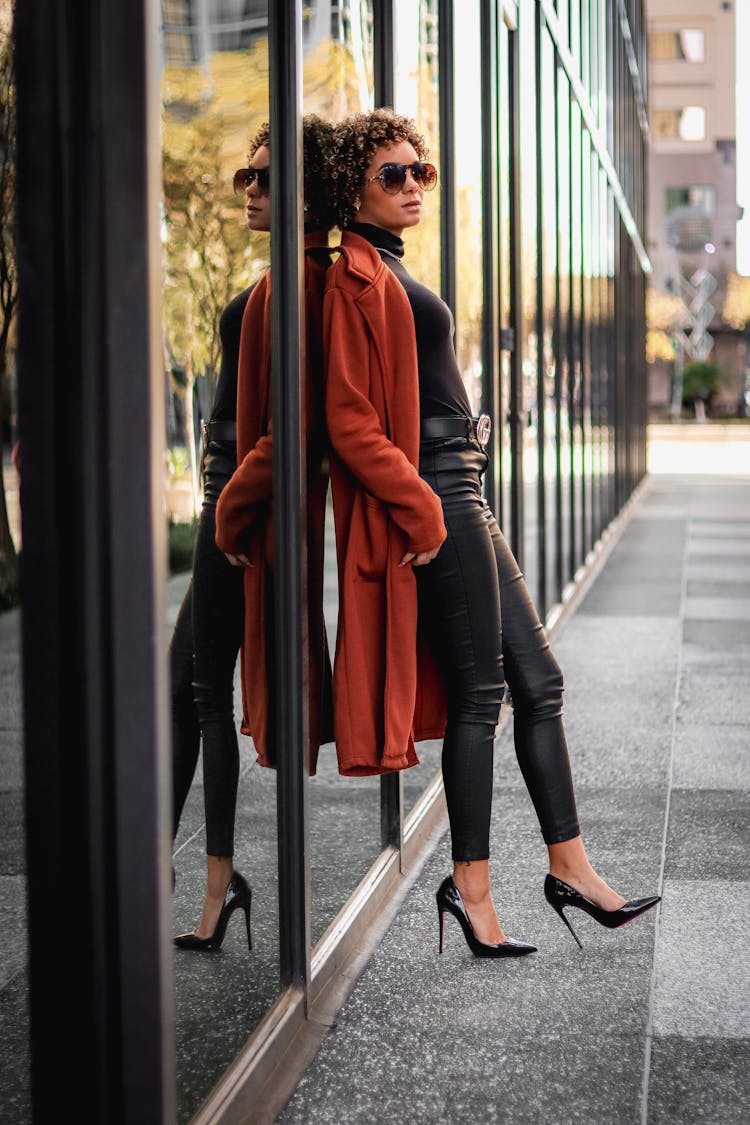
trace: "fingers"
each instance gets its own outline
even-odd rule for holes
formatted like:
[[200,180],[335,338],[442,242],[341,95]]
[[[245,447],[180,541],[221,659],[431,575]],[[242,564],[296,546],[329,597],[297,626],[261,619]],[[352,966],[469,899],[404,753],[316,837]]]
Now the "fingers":
[[245,554],[234,555],[224,551],[226,558],[232,566],[239,567],[243,566],[247,567],[251,567],[252,565]]
[[406,553],[398,566],[402,567],[411,561],[413,566],[418,566],[425,565],[432,561],[439,553],[440,546],[432,550],[418,553]]

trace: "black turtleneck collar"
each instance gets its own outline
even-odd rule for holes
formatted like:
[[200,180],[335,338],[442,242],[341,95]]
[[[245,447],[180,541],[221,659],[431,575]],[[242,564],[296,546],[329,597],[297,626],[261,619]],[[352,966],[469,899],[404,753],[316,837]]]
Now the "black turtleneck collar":
[[394,234],[369,223],[353,223],[347,229],[365,239],[376,248],[383,249],[398,259],[402,259],[404,255],[404,245],[403,240]]

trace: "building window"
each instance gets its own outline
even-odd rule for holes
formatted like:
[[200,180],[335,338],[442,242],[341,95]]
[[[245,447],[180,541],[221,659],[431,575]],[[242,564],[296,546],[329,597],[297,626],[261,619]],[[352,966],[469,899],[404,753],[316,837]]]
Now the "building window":
[[686,106],[681,109],[658,109],[653,111],[651,125],[654,138],[659,139],[677,139],[685,141],[700,141],[705,139],[706,131],[705,108],[701,106]]
[[716,210],[716,188],[710,185],[699,185],[684,187],[671,187],[666,189],[665,204],[665,211],[667,215],[679,207],[690,207],[699,214],[709,217],[714,217]]
[[705,36],[703,31],[698,29],[684,29],[686,30],[653,32],[651,36],[651,58],[655,61],[663,62],[682,61],[694,63],[699,63],[705,61]]

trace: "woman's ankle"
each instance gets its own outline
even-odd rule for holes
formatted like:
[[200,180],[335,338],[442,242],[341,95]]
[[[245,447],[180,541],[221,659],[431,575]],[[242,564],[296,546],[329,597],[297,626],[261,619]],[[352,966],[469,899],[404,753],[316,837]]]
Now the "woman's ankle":
[[207,855],[207,877],[206,890],[207,896],[216,898],[224,896],[234,874],[233,857],[223,857]]

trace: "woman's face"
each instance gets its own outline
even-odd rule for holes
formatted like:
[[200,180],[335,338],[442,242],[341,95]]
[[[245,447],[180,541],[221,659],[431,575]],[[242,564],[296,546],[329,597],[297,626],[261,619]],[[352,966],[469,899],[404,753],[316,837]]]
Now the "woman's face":
[[383,164],[391,162],[409,166],[420,159],[412,145],[407,140],[396,144],[378,147],[368,167],[359,210],[356,215],[356,221],[370,223],[400,237],[404,229],[419,224],[424,191],[414,180],[411,171],[407,172],[404,186],[395,194],[390,194],[383,190],[377,176]]
[[[260,190],[257,178],[251,183],[245,186],[247,227],[255,231],[270,231],[270,196],[268,192]],[[270,163],[270,152],[268,147],[264,145],[257,149],[249,163],[249,168],[268,168]]]

